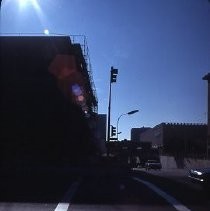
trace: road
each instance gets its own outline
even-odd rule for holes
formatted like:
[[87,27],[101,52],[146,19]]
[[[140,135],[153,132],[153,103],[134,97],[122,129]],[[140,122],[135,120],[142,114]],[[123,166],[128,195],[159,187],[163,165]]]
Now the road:
[[210,195],[197,186],[188,182],[186,177],[171,177],[171,175],[155,172],[154,174],[150,172],[146,172],[142,170],[135,170],[128,174],[116,169],[113,171],[100,171],[98,174],[92,173],[86,169],[86,174],[78,174],[67,171],[65,174],[58,171],[43,175],[35,174],[32,176],[1,176],[0,189],[1,189],[0,202],[0,211],[33,211],[37,210],[50,211],[89,210],[158,210],[178,210],[182,211],[197,210],[210,210]]

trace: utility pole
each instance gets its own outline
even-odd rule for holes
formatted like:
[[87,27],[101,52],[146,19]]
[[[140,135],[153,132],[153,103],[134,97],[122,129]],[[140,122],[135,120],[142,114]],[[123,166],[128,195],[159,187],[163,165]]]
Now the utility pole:
[[[107,143],[111,142],[110,141],[110,124],[111,108],[111,97],[112,87],[112,83],[115,83],[117,79],[118,69],[113,69],[115,68],[111,67],[110,76],[109,91],[109,95],[108,110],[108,115],[107,130]],[[106,150],[108,150],[107,154],[109,155],[109,149]]]

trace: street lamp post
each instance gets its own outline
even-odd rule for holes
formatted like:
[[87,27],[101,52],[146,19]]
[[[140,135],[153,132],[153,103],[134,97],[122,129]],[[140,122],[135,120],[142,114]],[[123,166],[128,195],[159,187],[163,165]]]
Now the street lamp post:
[[134,110],[127,113],[124,113],[119,116],[117,120],[117,141],[118,139],[118,133],[119,135],[118,129],[119,121],[122,116],[127,115],[131,115],[136,113],[140,111],[138,110]]

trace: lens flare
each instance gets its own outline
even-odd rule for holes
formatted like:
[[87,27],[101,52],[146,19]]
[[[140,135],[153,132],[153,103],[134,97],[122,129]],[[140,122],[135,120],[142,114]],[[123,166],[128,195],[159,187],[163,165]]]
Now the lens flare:
[[17,1],[19,5],[19,9],[22,14],[23,10],[29,10],[31,6],[33,8],[37,15],[40,20],[40,21],[44,28],[45,23],[44,25],[44,22],[46,22],[44,14],[38,2],[38,0],[17,0]]

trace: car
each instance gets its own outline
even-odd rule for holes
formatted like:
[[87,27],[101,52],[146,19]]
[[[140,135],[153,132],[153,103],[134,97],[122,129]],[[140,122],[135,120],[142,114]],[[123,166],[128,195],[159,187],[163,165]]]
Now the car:
[[210,190],[210,167],[206,168],[204,168],[190,169],[188,176],[192,182],[198,183],[198,184],[202,185],[203,188],[207,190]]
[[161,161],[155,160],[148,160],[145,164],[145,169],[148,170],[153,169],[157,170],[161,170],[162,166],[160,162]]

